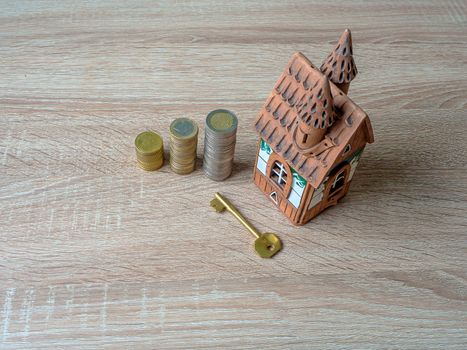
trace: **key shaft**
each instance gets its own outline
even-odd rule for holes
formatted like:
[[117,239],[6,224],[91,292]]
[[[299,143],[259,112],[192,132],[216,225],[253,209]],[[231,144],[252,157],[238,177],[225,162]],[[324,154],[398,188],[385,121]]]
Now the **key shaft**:
[[220,201],[231,214],[235,216],[250,233],[258,239],[261,235],[257,229],[240,213],[230,201],[217,192],[216,194],[215,192],[215,198]]

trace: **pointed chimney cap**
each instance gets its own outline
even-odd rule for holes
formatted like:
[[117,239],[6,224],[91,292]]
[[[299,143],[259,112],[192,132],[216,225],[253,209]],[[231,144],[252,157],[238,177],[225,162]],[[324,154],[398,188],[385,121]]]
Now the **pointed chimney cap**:
[[347,28],[343,33],[339,39],[336,47],[335,50],[336,53],[345,56],[352,56],[353,54],[352,43],[352,39],[350,29]]
[[307,104],[299,111],[299,115],[302,126],[306,131],[310,132],[314,129],[326,129],[332,125],[334,121],[334,103],[328,78],[322,74],[311,89],[311,95]]
[[336,46],[323,63],[319,69],[334,83],[337,84],[349,83],[354,79],[358,72],[353,57],[352,39],[350,29],[346,29],[340,37]]

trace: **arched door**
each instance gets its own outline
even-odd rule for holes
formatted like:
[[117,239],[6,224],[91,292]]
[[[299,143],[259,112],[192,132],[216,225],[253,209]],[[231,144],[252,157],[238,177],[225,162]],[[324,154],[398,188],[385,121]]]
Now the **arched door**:
[[338,200],[345,196],[349,186],[349,182],[348,182],[351,166],[347,163],[345,163],[334,172],[329,178],[327,182],[326,187],[323,194],[322,205],[322,210],[328,207],[336,204]]

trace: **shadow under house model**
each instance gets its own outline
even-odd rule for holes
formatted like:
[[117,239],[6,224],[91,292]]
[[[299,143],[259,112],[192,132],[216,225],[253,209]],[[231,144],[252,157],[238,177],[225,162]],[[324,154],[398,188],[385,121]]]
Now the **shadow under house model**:
[[347,193],[358,162],[367,143],[374,141],[371,123],[366,113],[347,96],[349,85],[357,73],[352,54],[352,43],[350,30],[346,30],[340,38],[335,48],[318,70],[302,53],[295,53],[290,60],[256,119],[254,126],[260,136],[254,173],[254,182],[287,217],[296,225],[303,225],[327,208],[336,204]]

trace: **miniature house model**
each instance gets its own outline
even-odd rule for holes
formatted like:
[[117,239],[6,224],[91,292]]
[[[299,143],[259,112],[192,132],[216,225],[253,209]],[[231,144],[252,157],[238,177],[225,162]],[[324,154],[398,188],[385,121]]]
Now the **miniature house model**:
[[360,157],[366,144],[373,142],[373,133],[370,121],[366,113],[347,96],[350,83],[357,73],[352,54],[352,44],[350,31],[346,29],[335,48],[318,70],[302,53],[295,53],[290,60],[256,119],[254,125],[259,135],[259,141],[254,176],[254,182],[287,217],[296,225],[304,224],[345,196],[348,190]]

